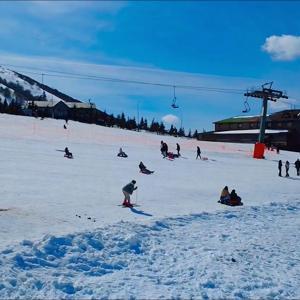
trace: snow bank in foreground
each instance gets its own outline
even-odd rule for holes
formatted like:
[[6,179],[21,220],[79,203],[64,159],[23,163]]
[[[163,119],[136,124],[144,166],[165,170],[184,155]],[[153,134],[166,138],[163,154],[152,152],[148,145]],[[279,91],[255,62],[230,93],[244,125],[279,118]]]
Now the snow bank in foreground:
[[166,218],[148,225],[137,224],[130,222],[122,222],[89,232],[77,233],[61,236],[47,236],[41,241],[34,241],[25,240],[19,245],[6,249],[0,253],[0,298],[159,298],[193,298],[287,298],[300,298],[300,201],[292,203],[269,204],[258,207],[229,208],[225,211],[212,214],[204,213],[179,217]]

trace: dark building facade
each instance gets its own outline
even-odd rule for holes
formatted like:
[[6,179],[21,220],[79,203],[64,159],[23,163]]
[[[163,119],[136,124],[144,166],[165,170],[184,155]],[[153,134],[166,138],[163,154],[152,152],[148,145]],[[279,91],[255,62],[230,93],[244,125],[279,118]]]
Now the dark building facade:
[[[295,109],[293,110],[286,110],[274,113],[267,117],[266,128],[265,143],[268,145],[278,146],[282,149],[294,151],[300,151],[300,109]],[[255,143],[258,139],[258,130],[260,127],[260,116],[240,116],[222,120],[220,121],[214,122],[215,128],[215,132],[208,132],[199,134],[199,139],[203,140],[224,142],[247,143]]]

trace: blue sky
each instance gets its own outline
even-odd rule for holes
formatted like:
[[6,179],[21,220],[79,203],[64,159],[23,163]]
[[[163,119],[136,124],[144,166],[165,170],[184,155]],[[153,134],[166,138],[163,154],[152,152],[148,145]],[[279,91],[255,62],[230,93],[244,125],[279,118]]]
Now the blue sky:
[[[109,2],[83,1],[71,2],[41,1],[9,2],[1,1],[0,6],[0,64],[9,64],[37,68],[43,70],[57,70],[92,75],[166,83],[174,85],[190,85],[242,89],[256,87],[268,81],[274,81],[274,88],[286,90],[291,97],[290,102],[300,106],[300,72],[300,1],[249,1],[245,2],[233,1],[155,1]],[[95,81],[73,80],[44,76],[45,83],[84,101],[91,98],[99,108],[115,113],[125,112],[132,116],[137,115],[137,104],[139,103],[140,115],[159,120],[166,115],[171,114],[183,119],[184,128],[211,129],[213,121],[242,113],[244,99],[242,95],[194,91],[177,89],[177,97],[180,108],[174,111],[170,106],[173,95],[172,89]],[[259,114],[261,104],[256,100],[250,100],[251,109],[250,114]],[[289,107],[282,102],[271,106],[270,112]],[[32,74],[28,70],[11,67],[40,80],[40,76]]]

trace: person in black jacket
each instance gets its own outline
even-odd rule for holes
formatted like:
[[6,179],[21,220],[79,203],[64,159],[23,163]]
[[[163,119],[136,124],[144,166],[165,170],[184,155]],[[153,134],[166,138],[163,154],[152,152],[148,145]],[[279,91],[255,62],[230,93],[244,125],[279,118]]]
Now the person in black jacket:
[[289,177],[289,168],[290,164],[289,161],[286,161],[285,166],[286,173],[285,177]]
[[130,195],[132,195],[133,191],[137,189],[135,186],[136,181],[134,180],[132,180],[132,181],[123,187],[122,190],[123,193],[125,198],[124,197],[123,205],[128,207],[132,207],[133,206],[130,202]]
[[140,171],[140,172],[146,174],[151,174],[155,172],[153,171],[148,170],[146,166],[145,166],[141,161],[139,165]]
[[278,163],[279,176],[281,177],[282,175],[282,162],[280,159]]
[[201,160],[201,151],[199,146],[197,146],[197,154],[196,159],[198,159],[198,156]]
[[179,158],[180,154],[180,146],[177,142],[176,144],[176,148],[178,156]]
[[65,149],[65,155],[64,156],[68,158],[73,158],[73,156],[71,152],[69,150],[67,146]]
[[297,176],[299,176],[300,174],[300,160],[298,159],[297,159],[294,164],[295,164],[295,167],[297,172]]

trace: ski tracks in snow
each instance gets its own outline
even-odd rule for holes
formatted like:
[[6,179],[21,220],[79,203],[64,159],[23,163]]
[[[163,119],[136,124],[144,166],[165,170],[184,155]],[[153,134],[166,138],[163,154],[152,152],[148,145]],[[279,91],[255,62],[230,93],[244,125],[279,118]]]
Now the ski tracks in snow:
[[252,298],[300,298],[300,202],[265,205],[257,207],[231,208],[227,211],[212,214],[204,213],[164,219],[155,222],[150,225],[143,225],[127,222],[122,222],[89,232],[71,234],[59,237],[55,236],[45,236],[43,240],[33,242],[26,239],[19,245],[6,249],[0,253],[0,298],[162,298],[233,298],[237,299]]

